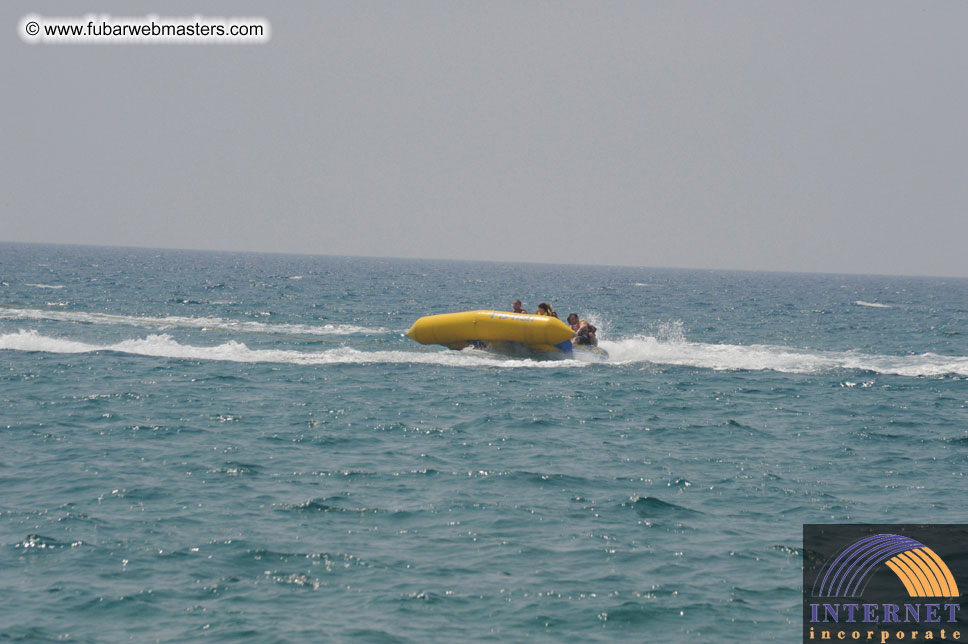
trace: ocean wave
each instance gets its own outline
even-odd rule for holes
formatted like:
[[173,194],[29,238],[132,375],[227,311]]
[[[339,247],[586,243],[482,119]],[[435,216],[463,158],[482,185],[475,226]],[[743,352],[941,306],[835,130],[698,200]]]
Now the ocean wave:
[[106,351],[153,357],[192,360],[207,360],[250,363],[282,363],[303,365],[354,364],[391,364],[412,363],[459,367],[540,368],[580,367],[587,364],[576,360],[540,361],[528,359],[509,359],[497,357],[482,351],[470,350],[459,351],[389,350],[365,351],[345,346],[316,352],[266,349],[251,349],[243,343],[233,341],[213,346],[201,346],[180,344],[167,334],[149,335],[143,338],[131,339],[108,345],[96,345],[68,339],[45,336],[34,330],[22,330],[18,332],[0,335],[0,350],[70,354],[92,353]]
[[185,327],[251,333],[305,335],[343,335],[366,334],[371,335],[389,333],[388,329],[381,327],[370,327],[348,324],[330,324],[316,325],[277,323],[273,324],[253,321],[237,320],[215,317],[168,316],[162,317],[132,316],[91,312],[61,311],[37,308],[0,308],[0,319],[27,320],[48,320],[98,324],[122,325],[155,328]]
[[893,308],[892,306],[880,303],[863,301],[862,300],[858,300],[854,302],[854,304],[860,306],[874,308]]
[[687,515],[700,515],[702,513],[677,504],[664,501],[655,497],[649,496],[641,497],[636,495],[631,497],[627,503],[622,504],[630,506],[641,516],[648,517],[664,516],[670,514]]
[[634,363],[648,363],[706,368],[716,370],[767,370],[790,373],[814,373],[846,369],[912,377],[954,375],[968,376],[968,356],[945,356],[932,353],[898,356],[829,351],[811,351],[773,345],[743,345],[702,343],[685,341],[663,341],[651,336],[636,336],[614,341],[602,341],[600,345],[610,353],[609,363],[625,364]]

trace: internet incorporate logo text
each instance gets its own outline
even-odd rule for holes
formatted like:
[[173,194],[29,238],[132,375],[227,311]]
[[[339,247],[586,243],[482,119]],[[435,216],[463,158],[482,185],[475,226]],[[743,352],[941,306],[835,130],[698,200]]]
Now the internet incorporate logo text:
[[968,525],[830,525],[804,524],[804,642],[830,641],[898,642],[968,641],[968,617],[962,613],[959,579],[964,583],[968,557]]

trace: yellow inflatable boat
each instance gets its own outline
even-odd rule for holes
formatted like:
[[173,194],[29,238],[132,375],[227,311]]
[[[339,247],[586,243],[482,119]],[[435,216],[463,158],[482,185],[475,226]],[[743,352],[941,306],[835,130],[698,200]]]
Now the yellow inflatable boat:
[[425,316],[417,320],[407,332],[406,336],[422,344],[438,344],[454,349],[460,349],[470,346],[490,346],[502,343],[517,343],[532,351],[572,354],[573,348],[571,340],[574,336],[573,330],[558,318],[487,310],[481,310]]

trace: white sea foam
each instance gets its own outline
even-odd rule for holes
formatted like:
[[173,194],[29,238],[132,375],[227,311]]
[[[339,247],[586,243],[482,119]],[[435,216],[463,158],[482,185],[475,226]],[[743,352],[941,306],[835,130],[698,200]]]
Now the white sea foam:
[[24,283],[28,286],[44,289],[62,289],[66,287],[63,285],[51,285],[39,283]]
[[316,325],[279,323],[275,324],[244,320],[236,320],[214,317],[196,317],[176,316],[156,317],[132,316],[87,312],[46,310],[41,309],[0,308],[0,319],[27,320],[52,320],[93,324],[104,324],[123,325],[161,329],[176,327],[184,327],[255,333],[325,336],[330,335],[377,334],[389,333],[388,329],[381,327],[369,327],[347,324],[330,324]]
[[131,339],[108,345],[98,345],[42,335],[37,330],[22,330],[16,333],[0,335],[0,349],[65,354],[78,354],[108,351],[136,355],[176,359],[221,361],[255,363],[283,363],[304,365],[351,364],[384,364],[413,363],[460,367],[493,367],[508,368],[519,367],[542,368],[579,367],[585,364],[577,360],[554,361],[542,361],[500,358],[484,352],[471,350],[460,351],[402,350],[362,351],[347,346],[315,352],[289,350],[251,349],[243,343],[233,341],[213,346],[200,346],[180,344],[167,334],[149,335],[143,338]]
[[602,341],[600,345],[610,353],[610,364],[646,363],[687,366],[717,370],[768,370],[790,373],[815,373],[840,369],[852,369],[904,376],[938,376],[951,374],[968,376],[968,356],[945,356],[932,353],[899,356],[828,351],[811,351],[772,345],[742,345],[701,343],[685,341],[663,341],[651,336],[637,336],[615,341]]
[[[36,330],[22,330],[16,333],[0,335],[0,349],[64,354],[109,351],[162,358],[260,363],[282,363],[306,365],[343,364],[381,364],[412,363],[459,367],[542,368],[570,368],[588,365],[578,360],[540,360],[508,358],[470,349],[459,351],[423,349],[366,351],[346,346],[319,351],[304,351],[273,349],[251,349],[243,343],[232,341],[212,346],[182,345],[167,334],[155,334],[111,344],[99,345],[43,335]],[[733,345],[661,340],[650,336],[638,336],[614,341],[602,341],[600,345],[610,353],[610,361],[595,364],[620,366],[634,364],[676,365],[723,371],[736,370],[769,370],[788,373],[817,373],[846,369],[914,377],[952,375],[968,376],[968,357],[939,355],[932,353],[899,356],[840,352],[811,351],[771,345]]]
[[854,302],[855,305],[866,307],[875,308],[893,308],[889,305],[880,303],[863,301],[859,300]]

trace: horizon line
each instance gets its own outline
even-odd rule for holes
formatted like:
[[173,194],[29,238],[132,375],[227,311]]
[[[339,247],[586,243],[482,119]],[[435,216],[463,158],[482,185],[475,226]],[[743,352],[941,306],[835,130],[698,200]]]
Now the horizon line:
[[139,250],[261,255],[279,255],[299,257],[328,257],[393,260],[498,264],[515,264],[545,266],[571,266],[609,268],[637,268],[649,270],[673,270],[705,272],[843,276],[848,277],[895,277],[968,280],[968,275],[955,275],[887,273],[865,273],[834,271],[812,271],[781,269],[719,268],[687,266],[651,266],[635,264],[599,264],[595,263],[481,259],[376,255],[363,255],[328,253],[310,253],[299,251],[275,251],[201,248],[123,244],[98,244],[71,242],[40,242],[34,241],[0,240],[0,245],[60,246],[65,247]]

